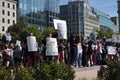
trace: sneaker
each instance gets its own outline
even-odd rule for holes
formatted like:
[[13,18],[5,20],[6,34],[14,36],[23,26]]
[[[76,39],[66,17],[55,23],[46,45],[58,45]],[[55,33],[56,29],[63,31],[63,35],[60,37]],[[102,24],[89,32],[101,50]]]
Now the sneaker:
[[79,68],[79,66],[76,66],[76,68]]

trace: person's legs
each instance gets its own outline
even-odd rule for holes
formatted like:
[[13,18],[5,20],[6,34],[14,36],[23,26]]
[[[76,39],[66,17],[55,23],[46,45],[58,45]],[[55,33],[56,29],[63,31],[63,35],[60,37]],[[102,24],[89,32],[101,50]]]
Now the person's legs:
[[79,53],[78,57],[79,67],[82,67],[82,53]]
[[75,67],[78,67],[79,57],[78,51],[76,47],[75,49]]

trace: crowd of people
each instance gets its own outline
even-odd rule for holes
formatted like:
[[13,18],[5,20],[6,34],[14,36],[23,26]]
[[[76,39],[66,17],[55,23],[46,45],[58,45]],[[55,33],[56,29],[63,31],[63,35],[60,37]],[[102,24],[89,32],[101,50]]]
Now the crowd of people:
[[[69,40],[58,40],[58,46],[55,47],[58,47],[58,55],[56,56],[46,56],[46,47],[47,49],[46,43],[46,36],[43,40],[41,44],[38,44],[38,50],[36,51],[28,51],[27,41],[21,43],[21,45],[17,45],[13,43],[9,42],[6,42],[4,45],[1,41],[0,46],[0,50],[1,48],[0,55],[0,65],[4,65],[5,67],[14,68],[16,64],[23,64],[25,66],[34,66],[39,63],[43,60],[46,62],[49,62],[54,61],[58,63],[63,63],[76,67],[87,67],[97,65],[106,64],[107,60],[107,53],[108,55],[107,49],[107,45],[108,45],[105,40],[105,39],[100,40],[92,39],[89,35],[86,39],[82,39],[81,36],[77,35],[75,36],[71,35],[68,39]],[[118,54],[120,54],[120,45],[116,44],[118,45],[112,45],[117,47],[116,49]],[[52,37],[51,33],[47,38],[48,37]],[[30,36],[33,36],[33,34],[30,34]],[[112,44],[111,42],[109,45]]]

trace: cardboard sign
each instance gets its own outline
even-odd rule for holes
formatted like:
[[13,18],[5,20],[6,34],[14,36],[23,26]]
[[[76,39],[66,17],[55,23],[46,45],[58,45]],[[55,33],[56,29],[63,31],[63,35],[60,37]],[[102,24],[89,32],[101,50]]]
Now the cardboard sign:
[[20,46],[21,45],[21,41],[17,40],[16,39],[16,44],[14,45],[18,46],[16,45]]
[[57,43],[57,39],[55,38],[46,38],[46,56],[54,56],[58,55],[58,50]]
[[67,39],[67,26],[66,21],[62,20],[60,20],[54,19],[54,25],[55,29],[58,29],[58,39]]
[[116,55],[117,51],[116,52],[116,47],[111,46],[107,46],[108,54],[109,55]]
[[28,35],[27,40],[28,51],[37,51],[37,47],[36,38],[35,36],[29,36]]
[[6,35],[6,41],[11,41],[11,35]]

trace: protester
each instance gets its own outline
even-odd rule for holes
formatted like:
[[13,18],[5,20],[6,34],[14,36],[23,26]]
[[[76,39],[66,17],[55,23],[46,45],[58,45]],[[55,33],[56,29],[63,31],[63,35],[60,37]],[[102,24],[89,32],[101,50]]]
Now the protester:
[[[37,57],[38,55],[37,50],[35,51],[28,51],[27,58],[26,56],[27,60],[26,58],[28,66],[35,66],[36,64]],[[33,36],[33,32],[32,34],[31,32],[29,36]],[[33,44],[36,45],[37,45],[37,43]],[[37,49],[37,46],[36,47]]]
[[9,50],[8,45],[5,45],[5,49],[3,53],[3,65],[7,68],[14,69],[15,65],[14,66],[14,62],[11,56],[10,55],[10,48]]
[[84,67],[87,66],[87,58],[88,46],[88,41],[89,40],[85,39],[84,38],[82,46],[83,50],[82,61]]
[[82,67],[82,53],[83,51],[82,46],[81,39],[79,35],[77,35],[75,41],[76,46],[75,47],[75,67]]
[[88,38],[89,39],[88,44],[88,45],[87,58],[87,62],[88,66],[92,66],[93,64],[93,56],[92,43],[93,43],[92,39]]
[[73,66],[74,65],[75,57],[75,39],[74,35],[71,34],[70,39],[70,60],[71,58],[70,62]]
[[64,63],[65,59],[65,55],[64,50],[63,40],[59,40],[58,49],[58,56],[59,62],[60,62]]

